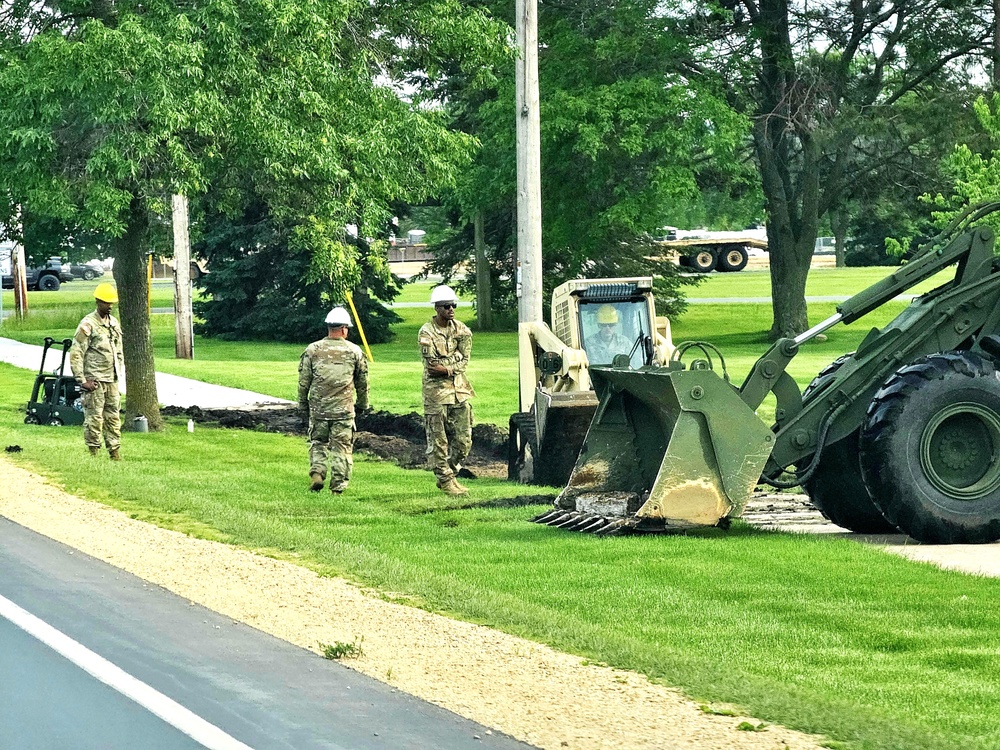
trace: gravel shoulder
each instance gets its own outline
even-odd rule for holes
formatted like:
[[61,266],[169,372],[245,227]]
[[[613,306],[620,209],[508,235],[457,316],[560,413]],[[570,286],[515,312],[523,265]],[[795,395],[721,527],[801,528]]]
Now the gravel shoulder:
[[73,496],[0,455],[0,515],[234,619],[317,653],[320,643],[361,641],[364,655],[346,663],[354,669],[473,720],[542,748],[612,749],[678,748],[696,750],[803,750],[821,747],[820,739],[772,725],[757,733],[739,730],[738,725],[753,718],[711,715],[673,689],[653,683],[640,674],[587,664],[579,658],[503,633],[398,604],[339,579],[320,577],[304,567],[219,543],[197,539],[134,520],[114,509]]

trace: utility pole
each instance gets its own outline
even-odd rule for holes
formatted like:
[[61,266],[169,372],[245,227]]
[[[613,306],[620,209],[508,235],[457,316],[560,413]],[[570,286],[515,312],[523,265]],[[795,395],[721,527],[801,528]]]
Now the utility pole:
[[174,271],[175,293],[174,297],[175,319],[175,356],[179,359],[193,359],[193,321],[190,267],[191,258],[188,225],[188,204],[186,196],[175,194],[172,198],[172,219],[173,225],[175,266]]
[[18,243],[13,251],[11,256],[12,264],[12,274],[14,295],[14,311],[16,319],[22,319],[26,316],[28,309],[26,266],[25,254],[23,244]]
[[517,274],[518,322],[539,322],[543,321],[542,292],[541,204],[540,169],[540,131],[538,73],[537,14],[537,0],[516,0],[516,30],[519,55],[516,65],[517,214]]

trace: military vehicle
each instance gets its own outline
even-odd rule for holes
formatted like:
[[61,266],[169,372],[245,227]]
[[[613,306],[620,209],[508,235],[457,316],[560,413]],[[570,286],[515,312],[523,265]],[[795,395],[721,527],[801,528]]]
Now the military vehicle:
[[566,485],[598,403],[589,374],[590,367],[597,363],[610,365],[616,358],[626,366],[666,365],[673,350],[668,319],[656,317],[651,277],[571,280],[553,291],[551,310],[552,327],[539,323],[519,324],[519,373],[520,411],[511,415],[508,474],[510,480],[557,486]]
[[[626,366],[592,366],[588,373],[599,401],[576,464],[553,509],[533,520],[562,528],[604,534],[675,531],[717,525],[739,516],[754,488],[763,482],[777,488],[803,487],[828,519],[855,532],[901,531],[920,541],[931,543],[984,543],[1000,540],[1000,262],[993,254],[994,234],[990,227],[972,225],[1000,207],[999,203],[967,210],[948,230],[924,245],[905,266],[837,306],[837,313],[797,337],[780,339],[758,360],[740,386],[731,382],[721,352],[706,341],[679,344],[667,363],[653,362],[633,370]],[[857,347],[827,366],[803,392],[785,370],[804,344],[835,325],[851,323],[948,267],[955,267],[953,279],[918,297],[885,328],[872,328]],[[768,426],[755,412],[772,393],[776,404],[774,423]]]

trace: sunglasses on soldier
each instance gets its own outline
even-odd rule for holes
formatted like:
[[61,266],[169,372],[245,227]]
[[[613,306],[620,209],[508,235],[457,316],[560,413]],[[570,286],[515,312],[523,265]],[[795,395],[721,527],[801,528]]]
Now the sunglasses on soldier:
[[457,308],[457,303],[437,303],[435,308],[453,309]]

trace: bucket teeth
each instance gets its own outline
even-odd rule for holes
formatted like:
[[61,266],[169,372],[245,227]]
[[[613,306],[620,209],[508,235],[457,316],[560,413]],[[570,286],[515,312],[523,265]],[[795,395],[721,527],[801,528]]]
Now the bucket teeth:
[[532,522],[542,524],[548,524],[552,520],[563,515],[566,512],[561,509],[553,509],[540,514],[531,519]]
[[556,521],[549,524],[561,529],[574,530],[579,524],[582,518],[581,514],[574,512],[568,513],[565,518],[557,522]]
[[600,536],[617,536],[633,532],[635,525],[634,519],[615,518],[576,511],[571,511],[560,509],[554,509],[538,515],[531,521],[569,531],[594,534]]
[[626,519],[619,519],[609,523],[608,525],[594,532],[596,534],[600,536],[618,536],[627,533],[630,529],[630,525]]
[[576,530],[585,533],[597,533],[609,523],[607,519],[601,516],[589,518],[588,522],[576,528]]

